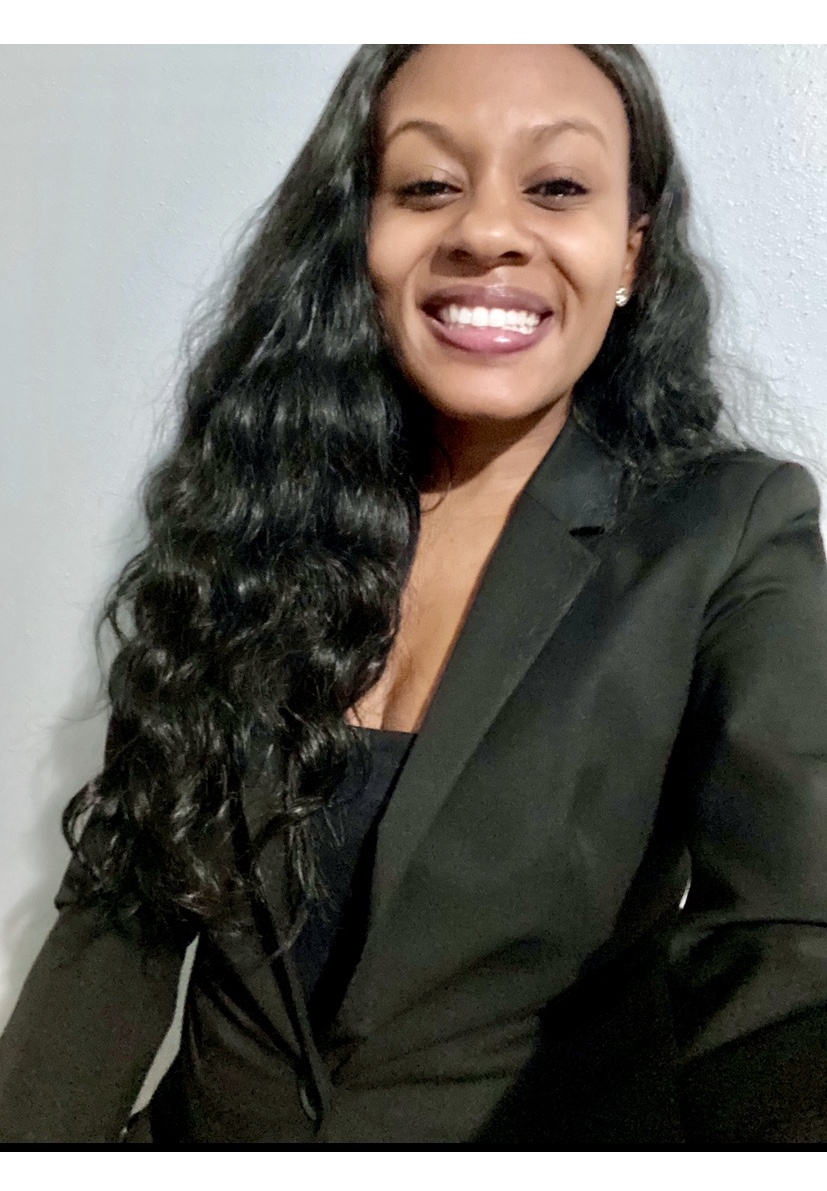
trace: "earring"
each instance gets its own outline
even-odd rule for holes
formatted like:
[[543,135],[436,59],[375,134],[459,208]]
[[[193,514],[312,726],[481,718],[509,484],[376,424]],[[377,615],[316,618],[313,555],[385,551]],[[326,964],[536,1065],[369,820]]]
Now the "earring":
[[615,296],[615,303],[617,307],[622,307],[626,305],[630,298],[630,293],[628,287],[621,287],[617,289]]

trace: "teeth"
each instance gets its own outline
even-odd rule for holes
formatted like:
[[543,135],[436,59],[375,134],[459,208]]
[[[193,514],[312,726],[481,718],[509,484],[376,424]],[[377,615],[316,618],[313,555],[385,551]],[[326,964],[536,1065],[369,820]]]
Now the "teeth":
[[473,308],[454,305],[441,308],[439,315],[441,321],[450,325],[503,328],[529,334],[540,324],[540,316],[533,312],[524,310],[509,310],[479,306]]

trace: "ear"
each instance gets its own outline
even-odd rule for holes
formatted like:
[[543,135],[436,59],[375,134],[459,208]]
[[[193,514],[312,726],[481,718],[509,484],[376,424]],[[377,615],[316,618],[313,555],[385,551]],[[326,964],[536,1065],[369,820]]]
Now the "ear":
[[636,276],[638,260],[643,243],[646,229],[650,222],[650,217],[642,214],[629,228],[624,266],[620,283],[632,293]]

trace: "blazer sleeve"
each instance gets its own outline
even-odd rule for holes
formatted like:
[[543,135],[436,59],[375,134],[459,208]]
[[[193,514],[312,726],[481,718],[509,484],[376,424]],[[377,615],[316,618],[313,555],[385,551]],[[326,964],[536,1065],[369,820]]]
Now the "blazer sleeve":
[[0,1143],[58,1144],[116,1142],[120,1138],[148,1070],[173,1017],[185,941],[151,937],[134,926],[117,927],[94,906],[79,904],[73,893],[73,861],[56,900],[60,914],[29,975],[0,1043]]
[[706,1145],[827,1142],[827,582],[815,484],[803,468],[784,463],[767,475],[755,496],[736,555],[708,607],[685,724],[672,766],[687,809],[692,878],[687,904],[670,944],[670,977],[676,1028],[683,1052],[682,1103],[687,1140]]

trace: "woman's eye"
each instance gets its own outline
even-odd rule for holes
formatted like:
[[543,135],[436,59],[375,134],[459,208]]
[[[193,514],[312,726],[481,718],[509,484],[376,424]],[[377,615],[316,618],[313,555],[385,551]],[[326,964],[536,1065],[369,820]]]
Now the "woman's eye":
[[572,179],[566,178],[555,178],[542,181],[527,189],[527,194],[552,203],[563,201],[567,199],[582,197],[588,193],[585,187]]
[[431,179],[415,181],[399,188],[397,194],[400,200],[407,205],[424,206],[434,205],[438,200],[449,197],[453,194],[458,193],[458,188],[442,180]]

